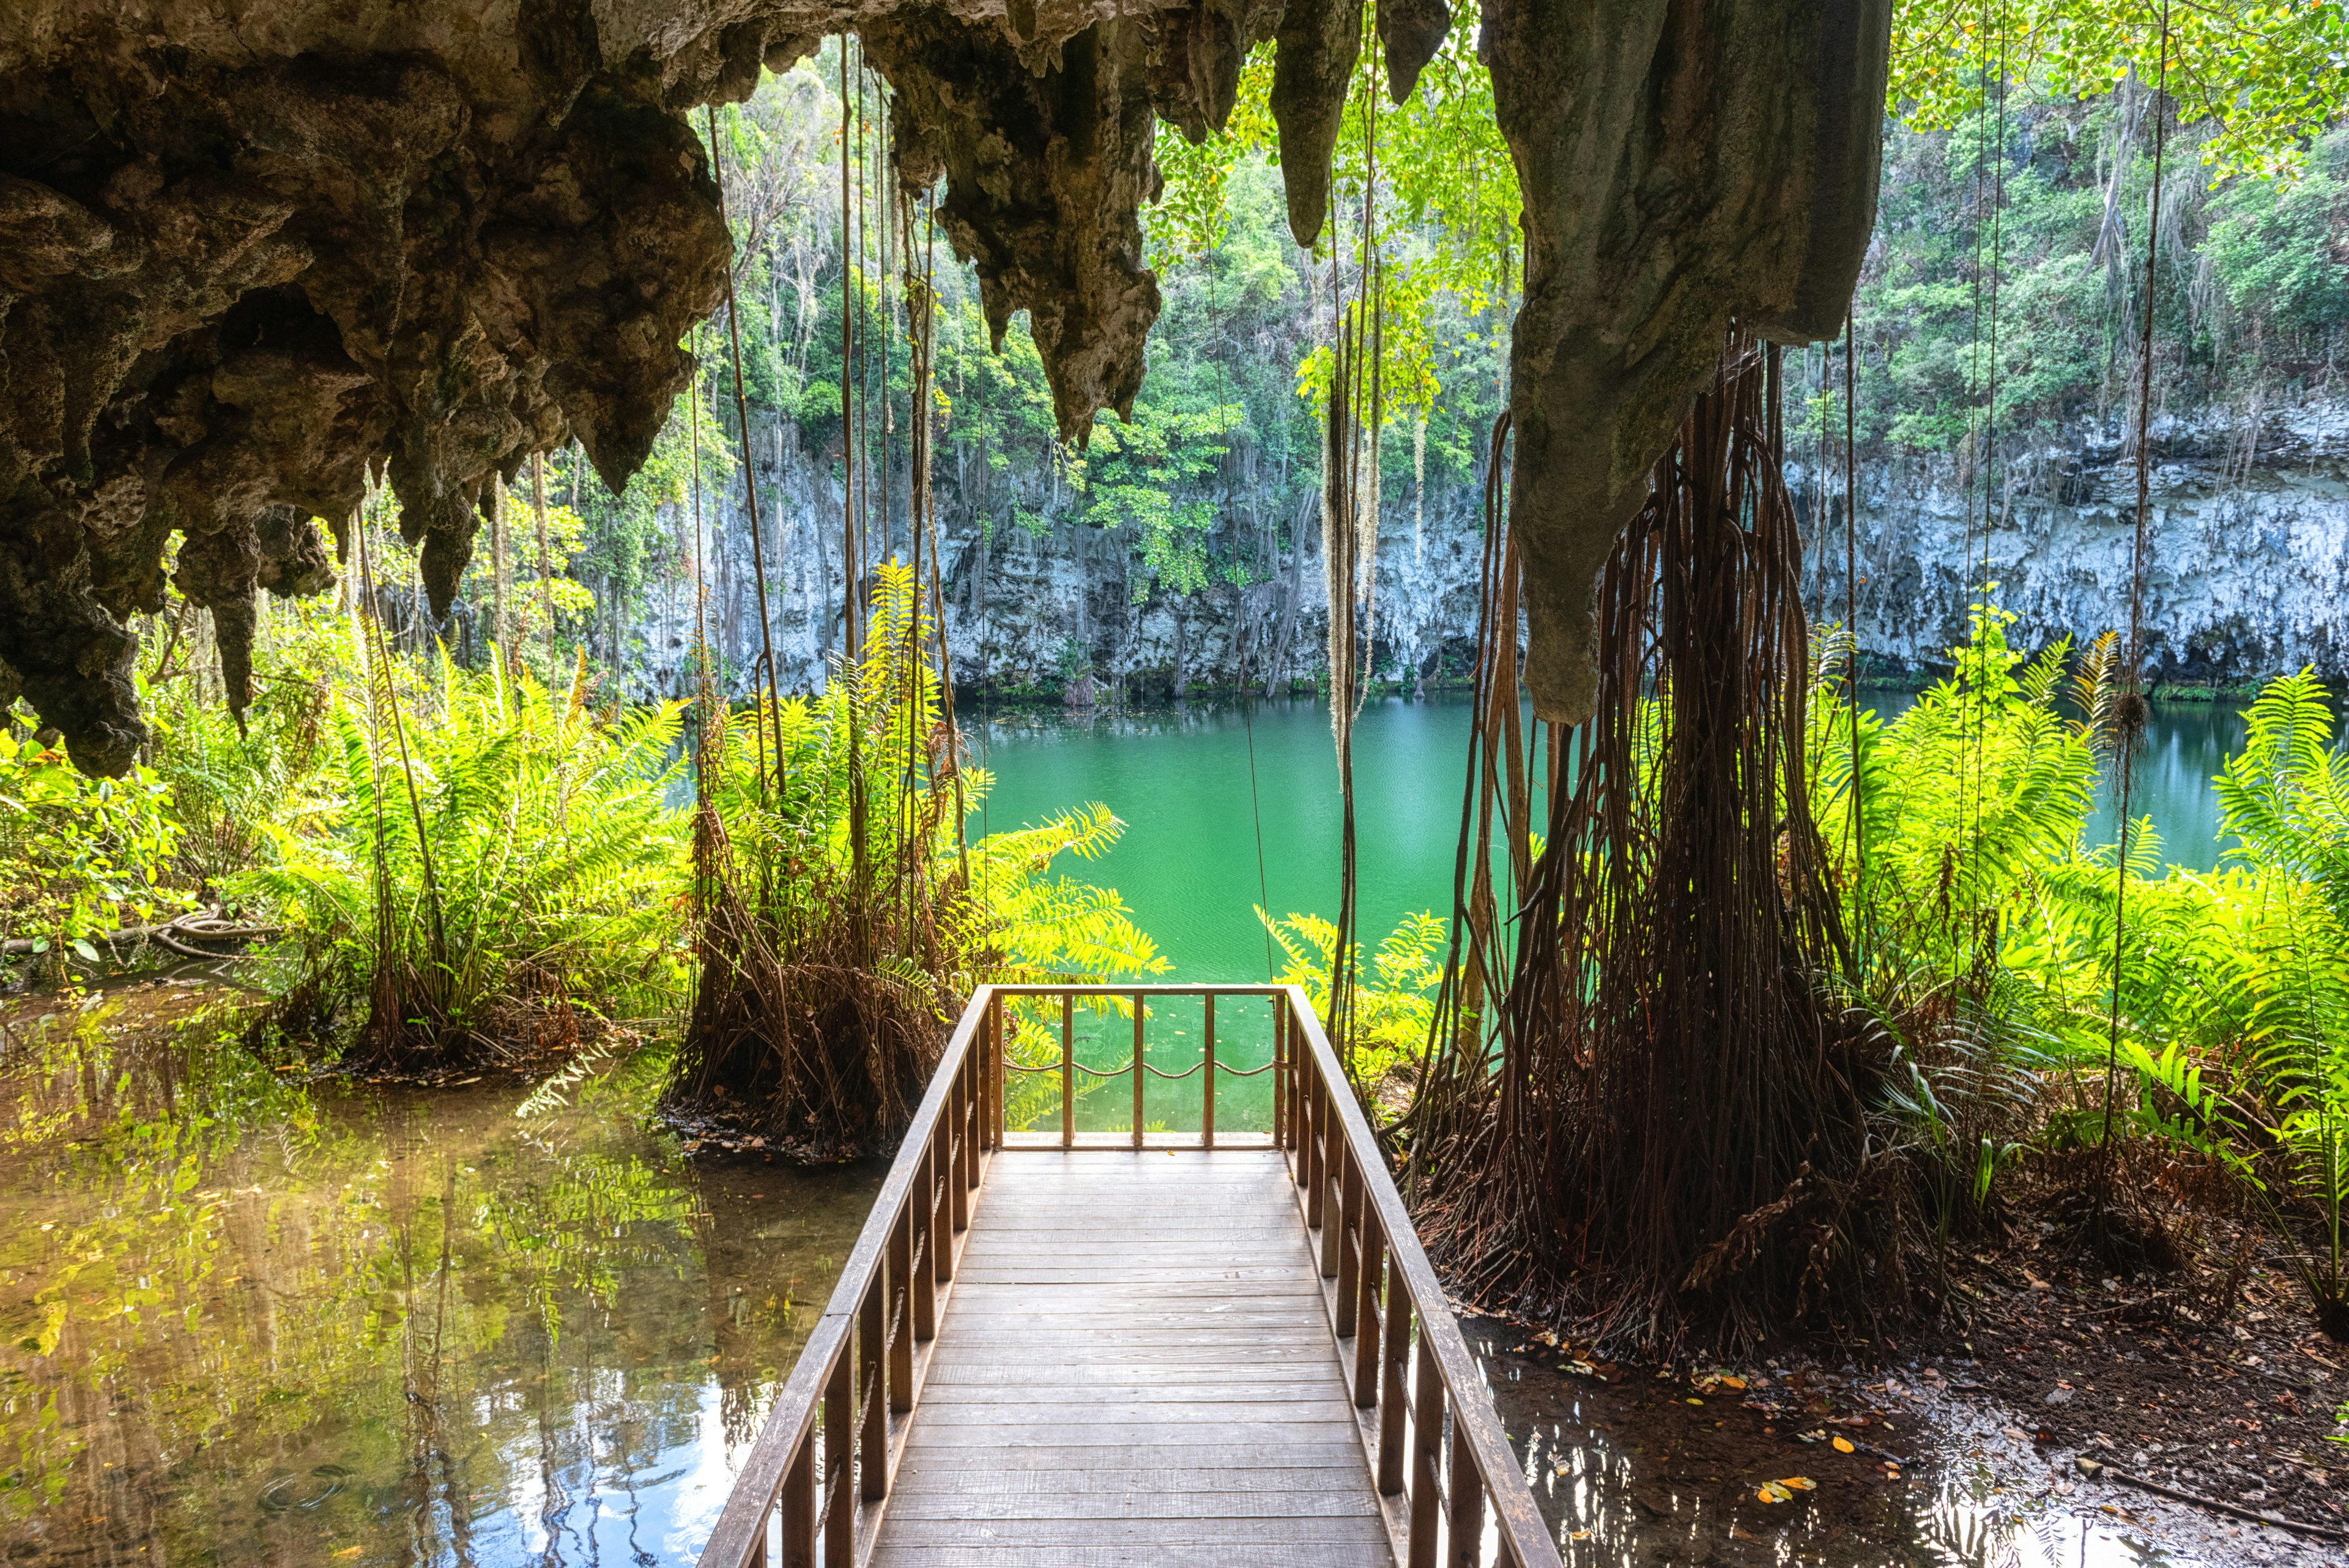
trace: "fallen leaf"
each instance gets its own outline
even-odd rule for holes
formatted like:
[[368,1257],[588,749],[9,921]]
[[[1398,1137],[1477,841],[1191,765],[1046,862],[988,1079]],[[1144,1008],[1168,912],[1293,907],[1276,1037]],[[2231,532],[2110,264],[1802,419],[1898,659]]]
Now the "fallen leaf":
[[1705,1402],[1701,1398],[1692,1397],[1686,1399],[1686,1403],[1691,1406],[1701,1406]]
[[1816,1489],[1816,1483],[1809,1478],[1804,1477],[1781,1478],[1777,1484],[1783,1487],[1797,1490],[1808,1490]]
[[1738,1376],[1723,1375],[1718,1380],[1721,1385],[1740,1391],[1746,1390],[1747,1381]]
[[1783,1503],[1792,1500],[1792,1491],[1777,1481],[1763,1483],[1756,1492],[1757,1501],[1766,1503]]
[[1848,1439],[1840,1436],[1836,1436],[1832,1440],[1832,1445],[1837,1451],[1844,1453],[1851,1453],[1855,1451],[1855,1445]]

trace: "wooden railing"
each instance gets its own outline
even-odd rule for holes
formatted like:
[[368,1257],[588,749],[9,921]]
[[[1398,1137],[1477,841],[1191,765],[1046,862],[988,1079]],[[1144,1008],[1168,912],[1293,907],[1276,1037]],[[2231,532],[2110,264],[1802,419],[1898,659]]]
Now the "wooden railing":
[[[1272,998],[1276,1002],[1272,1061],[1226,1075],[1273,1073],[1272,1135],[1245,1141],[1281,1148],[1292,1170],[1376,1484],[1402,1568],[1557,1568],[1560,1560],[1349,1084],[1300,986],[988,986],[967,1006],[831,1299],[751,1449],[700,1561],[701,1568],[764,1568],[778,1540],[783,1568],[857,1568],[869,1556],[988,1160],[1003,1157],[1006,1069],[1060,1074],[1060,1137],[1030,1147],[1084,1147],[1074,1129],[1077,1073],[1133,1076],[1132,1147],[1143,1147],[1144,1069],[1170,1081],[1203,1072],[1202,1147],[1215,1147],[1216,998]],[[1072,1009],[1084,999],[1126,1000],[1133,1010],[1134,1054],[1125,1068],[1099,1072],[1076,1062]],[[1183,997],[1203,998],[1206,1026],[1199,1065],[1174,1074],[1147,1065],[1146,1028],[1152,1004]],[[1014,998],[1059,999],[1061,1049],[1057,1064],[1006,1064],[1004,1002]]]
[[1000,1115],[988,1053],[973,1046],[984,1012],[982,991],[957,1025],[833,1293],[754,1444],[699,1561],[707,1568],[764,1568],[777,1525],[783,1568],[815,1568],[820,1538],[824,1568],[854,1568],[866,1552],[908,1424],[956,1259]]
[[1289,1127],[1287,1141],[1309,1228],[1319,1235],[1320,1272],[1330,1286],[1334,1332],[1342,1345],[1350,1340],[1354,1402],[1363,1417],[1379,1491],[1387,1503],[1403,1568],[1458,1568],[1495,1560],[1505,1568],[1557,1568],[1561,1562],[1483,1383],[1348,1080],[1302,988],[1289,987]]

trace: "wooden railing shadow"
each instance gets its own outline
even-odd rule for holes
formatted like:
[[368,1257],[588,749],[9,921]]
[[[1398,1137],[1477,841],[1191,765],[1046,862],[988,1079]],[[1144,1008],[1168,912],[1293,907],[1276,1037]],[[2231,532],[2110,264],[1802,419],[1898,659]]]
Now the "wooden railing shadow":
[[[978,989],[960,1019],[832,1297],[750,1452],[700,1560],[700,1568],[860,1568],[873,1550],[968,1230],[993,1159],[1021,1157],[1020,1148],[1142,1147],[1146,1021],[1153,1002],[1185,997],[1206,998],[1202,1127],[1191,1147],[1278,1147],[1296,1181],[1301,1220],[1316,1244],[1325,1303],[1397,1562],[1403,1568],[1557,1568],[1561,1561],[1347,1080],[1299,986],[990,986]],[[1275,1004],[1272,1136],[1218,1140],[1215,1127],[1215,998],[1271,998]],[[1134,1118],[1130,1138],[1080,1137],[1074,1121],[1077,1056],[1072,1019],[1079,1000],[1126,1000],[1134,1017]],[[1004,1004],[1021,999],[1061,999],[1061,1062],[1019,1068],[1061,1075],[1060,1134],[1007,1141]]]

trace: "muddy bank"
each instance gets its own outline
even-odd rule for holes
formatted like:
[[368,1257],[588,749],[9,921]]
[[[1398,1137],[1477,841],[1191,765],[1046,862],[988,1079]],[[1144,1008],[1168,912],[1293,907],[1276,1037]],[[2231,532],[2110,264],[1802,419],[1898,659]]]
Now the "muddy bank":
[[[2318,1333],[2296,1282],[2221,1218],[2203,1215],[2200,1257],[2242,1258],[2240,1268],[2189,1261],[2170,1271],[2116,1272],[2072,1245],[2052,1222],[2025,1220],[2006,1245],[1965,1255],[1963,1315],[1844,1347],[1790,1350],[1740,1364],[1658,1366],[1607,1363],[1513,1322],[1470,1314],[1463,1324],[1490,1371],[1496,1402],[1569,1563],[1893,1564],[2272,1563],[2290,1568],[2349,1562],[2349,1453],[2334,1415],[2349,1394],[2339,1347]],[[2117,1471],[2253,1514],[2272,1513],[2313,1529],[2290,1530],[2164,1497],[2119,1479]]]

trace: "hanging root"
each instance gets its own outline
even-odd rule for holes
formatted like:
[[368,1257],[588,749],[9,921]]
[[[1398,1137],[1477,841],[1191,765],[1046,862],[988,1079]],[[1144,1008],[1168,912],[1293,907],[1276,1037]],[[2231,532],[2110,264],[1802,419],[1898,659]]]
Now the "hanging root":
[[1571,1315],[1616,1347],[1666,1354],[1687,1340],[1739,1345],[1818,1312],[1847,1324],[1906,1298],[1899,1162],[1871,1144],[1868,1106],[1883,1059],[1883,1040],[1835,1004],[1833,978],[1850,962],[1806,791],[1804,743],[1809,668],[1794,512],[1779,472],[1775,355],[1733,336],[1713,389],[1697,402],[1599,583],[1601,679],[1596,716],[1574,733],[1570,776],[1553,769],[1547,842],[1525,874],[1516,945],[1490,1027],[1455,1029],[1427,1077],[1436,1103],[1422,1106],[1423,1229],[1469,1293],[1554,1318]]
[[[891,900],[857,899],[847,886],[828,887],[819,897],[792,899],[792,909],[761,905],[739,892],[729,878],[716,885],[701,926],[699,986],[667,1098],[670,1108],[758,1128],[792,1157],[816,1163],[874,1153],[891,1146],[907,1123],[939,1055],[947,996],[916,963],[874,960],[863,950],[865,934],[886,928]],[[704,808],[700,832],[723,841],[716,811]]]
[[[901,1136],[937,1061],[961,985],[987,965],[983,923],[969,919],[968,859],[960,851],[959,743],[946,707],[947,687],[928,658],[933,629],[914,569],[893,564],[881,568],[871,602],[873,635],[859,661],[842,661],[824,697],[776,713],[765,702],[721,721],[712,691],[698,737],[695,843],[698,986],[665,1103],[670,1112],[755,1129],[793,1157],[817,1162],[885,1151]],[[868,788],[866,769],[886,769],[895,787]]]

